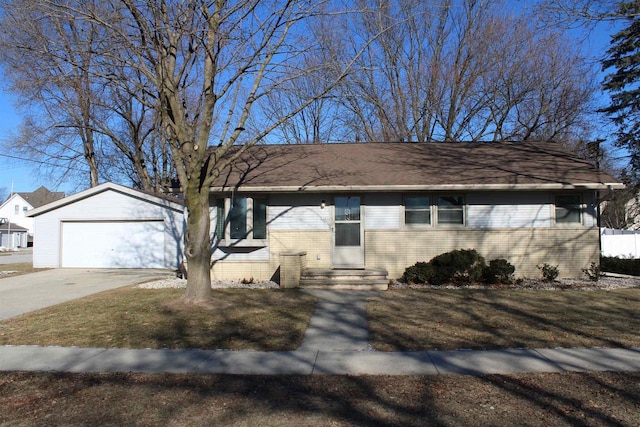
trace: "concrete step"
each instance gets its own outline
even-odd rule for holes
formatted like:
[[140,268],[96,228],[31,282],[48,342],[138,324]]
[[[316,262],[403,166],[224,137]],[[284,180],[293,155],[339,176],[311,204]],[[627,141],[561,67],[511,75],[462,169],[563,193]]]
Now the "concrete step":
[[388,290],[388,284],[387,271],[383,269],[303,269],[301,273],[300,284],[300,288],[325,289],[373,290]]

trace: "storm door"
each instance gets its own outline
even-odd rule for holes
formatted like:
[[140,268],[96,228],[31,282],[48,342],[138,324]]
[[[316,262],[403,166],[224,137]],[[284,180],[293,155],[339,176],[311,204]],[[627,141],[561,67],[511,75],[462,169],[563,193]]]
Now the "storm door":
[[332,263],[334,267],[351,268],[364,268],[364,253],[363,228],[360,196],[341,196],[334,199],[334,243]]

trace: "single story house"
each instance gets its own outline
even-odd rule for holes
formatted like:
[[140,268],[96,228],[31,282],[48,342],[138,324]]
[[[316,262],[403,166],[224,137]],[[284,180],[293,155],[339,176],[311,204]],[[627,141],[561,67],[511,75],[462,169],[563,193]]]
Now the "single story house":
[[504,258],[514,265],[518,277],[539,277],[538,264],[559,265],[560,277],[580,277],[582,269],[599,260],[599,234],[596,205],[600,194],[625,186],[556,143],[532,142],[508,143],[355,143],[295,145],[257,145],[247,150],[231,168],[227,168],[210,189],[211,224],[213,248],[212,278],[240,278],[269,279],[278,277],[283,254],[300,254],[302,267],[325,269],[384,269],[391,278],[399,278],[407,267],[453,249],[476,249],[487,259]]
[[34,218],[35,240],[33,255],[33,265],[37,268],[163,268],[178,269],[183,261],[184,237],[184,206],[178,199],[171,197],[161,197],[111,183],[106,183],[45,205],[27,212],[27,216]]
[[13,223],[4,218],[0,218],[0,247],[7,249],[27,248],[28,236],[28,230],[24,227]]

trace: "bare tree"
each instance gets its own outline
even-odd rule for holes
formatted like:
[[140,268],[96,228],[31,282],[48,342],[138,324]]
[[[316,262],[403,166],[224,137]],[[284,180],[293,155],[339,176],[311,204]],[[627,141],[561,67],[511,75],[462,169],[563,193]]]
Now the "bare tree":
[[344,110],[341,116],[351,115],[352,134],[362,135],[368,141],[404,141],[523,140],[527,139],[564,140],[581,127],[590,109],[596,87],[589,78],[590,67],[577,52],[566,48],[568,42],[558,34],[540,32],[527,16],[513,17],[501,13],[500,7],[505,3],[499,0],[465,1],[443,0],[432,2],[414,0],[376,1],[360,0],[359,13],[345,17],[342,28],[332,42],[346,54],[354,49],[354,42],[378,34],[359,59],[357,69],[344,80],[336,97]]
[[[92,186],[106,180],[125,182],[135,187],[157,192],[167,185],[173,174],[171,157],[159,126],[157,109],[148,107],[158,100],[146,85],[144,76],[135,73],[123,74],[121,69],[115,70],[99,56],[105,49],[106,31],[98,22],[73,12],[74,2],[59,3],[44,1],[27,2],[7,1],[2,6],[0,46],[4,49],[0,61],[4,66],[4,74],[27,113],[17,137],[9,142],[12,149],[39,163],[41,169],[61,178],[80,176]],[[82,2],[82,7],[105,14],[108,9],[98,9],[107,3]],[[110,83],[116,74],[122,78],[117,90]]]
[[616,21],[622,19],[630,19],[637,16],[637,11],[627,10],[620,6],[629,2],[622,0],[543,0],[537,4],[536,8],[538,13],[548,25],[567,28],[577,26],[585,26],[590,29],[594,24],[604,21]]
[[37,110],[25,124],[37,124],[36,128],[24,128],[29,132],[21,138],[26,143],[18,147],[32,156],[52,159],[56,165],[69,166],[68,161],[81,157],[88,170],[89,185],[94,186],[99,183],[99,160],[96,153],[98,142],[91,125],[95,107],[93,100],[100,96],[101,88],[91,77],[94,64],[94,52],[102,37],[97,26],[64,13],[53,14],[50,8],[41,2],[5,2],[2,6],[0,42],[3,52],[2,59],[5,77],[11,82],[10,89],[15,92],[27,108]]
[[103,161],[112,175],[115,170],[121,173],[134,187],[161,194],[170,184],[171,179],[176,176],[169,147],[159,122],[158,99],[148,86],[148,81],[139,73],[122,70],[112,71],[103,63],[103,74],[110,76],[120,75],[118,85],[105,85],[105,95],[99,100],[102,114],[94,123],[95,131],[107,138],[115,148],[109,155],[103,154]]
[[[259,142],[268,134],[304,108],[323,97],[341,79],[340,75],[312,94],[306,101],[283,107],[277,114],[252,119],[261,123],[259,131],[247,135],[245,131],[255,107],[291,78],[290,67],[297,65],[299,56],[313,48],[314,42],[305,36],[304,26],[307,18],[320,11],[318,1],[286,0],[232,2],[221,0],[206,2],[196,0],[179,2],[155,1],[112,0],[108,5],[93,9],[56,1],[49,5],[98,25],[108,35],[104,48],[99,51],[101,68],[122,71],[108,80],[116,92],[126,84],[131,73],[142,75],[145,90],[152,94],[146,101],[149,107],[156,109],[181,184],[187,211],[186,250],[189,272],[185,303],[206,304],[211,300],[210,265],[211,260],[209,187],[225,168],[242,154],[246,148]],[[103,16],[106,8],[110,16]]]

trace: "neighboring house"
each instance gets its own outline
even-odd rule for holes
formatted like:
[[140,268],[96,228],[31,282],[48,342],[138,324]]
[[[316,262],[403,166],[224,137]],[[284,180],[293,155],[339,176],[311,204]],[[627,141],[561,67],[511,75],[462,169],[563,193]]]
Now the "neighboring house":
[[392,278],[399,278],[407,267],[453,249],[477,249],[486,259],[505,258],[516,267],[516,276],[539,277],[538,264],[559,265],[560,277],[579,277],[582,269],[599,260],[599,233],[596,210],[597,193],[625,187],[620,183],[555,143],[389,143],[294,145],[261,145],[250,148],[230,169],[225,170],[211,188],[213,259],[213,278],[277,278],[283,254],[299,253],[304,259],[300,262],[308,268],[385,269]]
[[164,268],[179,269],[183,260],[184,222],[183,205],[177,198],[152,195],[111,183],[106,183],[29,211],[27,215],[33,219],[36,231],[32,265],[37,268],[56,268],[60,267],[83,268]]
[[0,218],[0,247],[8,249],[14,249],[27,247],[28,230],[21,226],[10,222],[4,218]]
[[28,229],[28,244],[32,244],[34,231],[33,218],[26,216],[26,212],[30,210],[61,199],[65,196],[65,192],[53,192],[43,186],[32,192],[16,192],[11,194],[5,202],[0,205],[0,218],[5,218],[12,223]]

